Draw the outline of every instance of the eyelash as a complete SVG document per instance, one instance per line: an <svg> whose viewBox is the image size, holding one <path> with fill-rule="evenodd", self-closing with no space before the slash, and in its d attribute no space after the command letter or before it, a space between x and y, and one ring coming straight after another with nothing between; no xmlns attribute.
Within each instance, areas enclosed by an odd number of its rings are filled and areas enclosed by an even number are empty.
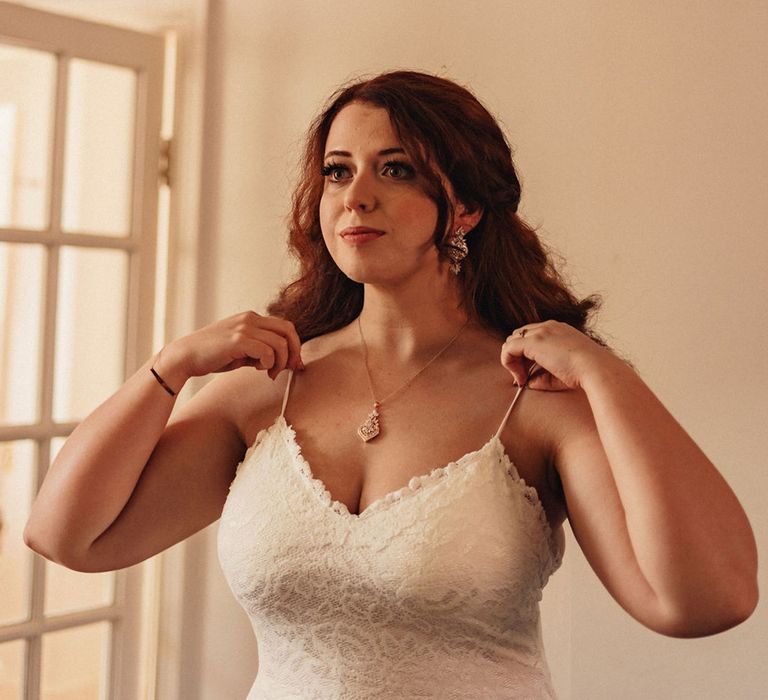
<svg viewBox="0 0 768 700"><path fill-rule="evenodd" d="M322 167L321 173L324 178L327 178L332 175L333 172L340 170L348 171L347 167L339 163L331 161Z"/></svg>
<svg viewBox="0 0 768 700"><path fill-rule="evenodd" d="M389 160L384 163L384 169L401 168L404 172L403 176L394 178L396 180L402 180L409 179L415 175L415 171L414 167L405 161L397 160ZM331 177L335 171L344 171L348 172L349 168L345 165L333 161L324 165L321 171L322 176L326 178ZM339 182L342 180L335 180L331 178L331 182Z"/></svg>

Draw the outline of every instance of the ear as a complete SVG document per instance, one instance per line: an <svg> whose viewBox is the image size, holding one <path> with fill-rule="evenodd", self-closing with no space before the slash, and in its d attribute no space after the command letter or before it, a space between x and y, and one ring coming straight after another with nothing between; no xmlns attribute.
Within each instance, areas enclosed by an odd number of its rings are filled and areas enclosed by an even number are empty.
<svg viewBox="0 0 768 700"><path fill-rule="evenodd" d="M465 233L469 233L479 222L482 217L484 210L480 207L473 209L469 209L460 202L457 206L454 216L454 227L457 228L461 226Z"/></svg>

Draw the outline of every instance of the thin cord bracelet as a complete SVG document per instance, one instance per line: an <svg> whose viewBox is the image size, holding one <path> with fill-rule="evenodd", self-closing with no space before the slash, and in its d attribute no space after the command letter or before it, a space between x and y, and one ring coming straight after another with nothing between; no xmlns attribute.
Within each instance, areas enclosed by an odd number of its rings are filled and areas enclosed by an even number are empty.
<svg viewBox="0 0 768 700"><path fill-rule="evenodd" d="M177 394L169 386L160 376L153 367L149 369L153 375L158 382L169 395L174 396Z"/></svg>

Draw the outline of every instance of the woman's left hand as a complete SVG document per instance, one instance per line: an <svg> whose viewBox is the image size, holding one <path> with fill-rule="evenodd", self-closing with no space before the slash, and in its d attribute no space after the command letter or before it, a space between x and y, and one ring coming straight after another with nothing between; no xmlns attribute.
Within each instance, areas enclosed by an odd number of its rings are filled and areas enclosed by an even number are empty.
<svg viewBox="0 0 768 700"><path fill-rule="evenodd" d="M617 359L612 353L575 328L565 323L552 320L528 324L516 329L504 342L501 352L501 363L513 376L519 387L527 381L529 388L548 391L562 391L582 387L582 379L587 368L610 358Z"/></svg>

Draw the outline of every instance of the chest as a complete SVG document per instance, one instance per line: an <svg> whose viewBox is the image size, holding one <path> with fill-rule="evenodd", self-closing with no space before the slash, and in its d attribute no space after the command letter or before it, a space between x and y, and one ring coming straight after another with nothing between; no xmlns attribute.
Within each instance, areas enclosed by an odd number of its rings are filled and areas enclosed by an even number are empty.
<svg viewBox="0 0 768 700"><path fill-rule="evenodd" d="M333 667L339 666L338 650L348 648L349 638L360 644L361 629L372 634L360 647L369 650L383 639L434 639L440 628L458 656L465 656L467 636L488 640L492 634L502 646L511 645L517 655L522 637L536 633L542 586L561 561L555 540L543 521L540 506L529 488L506 472L507 465L496 440L480 453L417 488L371 506L360 517L331 507L305 472L303 460L295 451L290 428L280 418L261 437L239 469L226 501L218 533L218 555L231 587L262 636L272 628L278 641L299 630L307 634L340 633L331 645ZM413 641L402 651L411 659ZM318 649L314 639L302 648Z"/></svg>
<svg viewBox="0 0 768 700"><path fill-rule="evenodd" d="M362 514L370 505L405 487L414 479L419 479L482 448L496 433L516 393L516 388L503 372L481 373L465 382L421 383L378 407L380 434L366 443L356 432L373 410L373 401L364 377L309 371L293 375L284 417L293 428L297 445L313 477L321 482L332 500L341 502L351 514ZM526 483L536 488L546 508L551 501L547 479L546 447L530 428L532 422L524 420L524 393L508 419L500 436L504 449Z"/></svg>

